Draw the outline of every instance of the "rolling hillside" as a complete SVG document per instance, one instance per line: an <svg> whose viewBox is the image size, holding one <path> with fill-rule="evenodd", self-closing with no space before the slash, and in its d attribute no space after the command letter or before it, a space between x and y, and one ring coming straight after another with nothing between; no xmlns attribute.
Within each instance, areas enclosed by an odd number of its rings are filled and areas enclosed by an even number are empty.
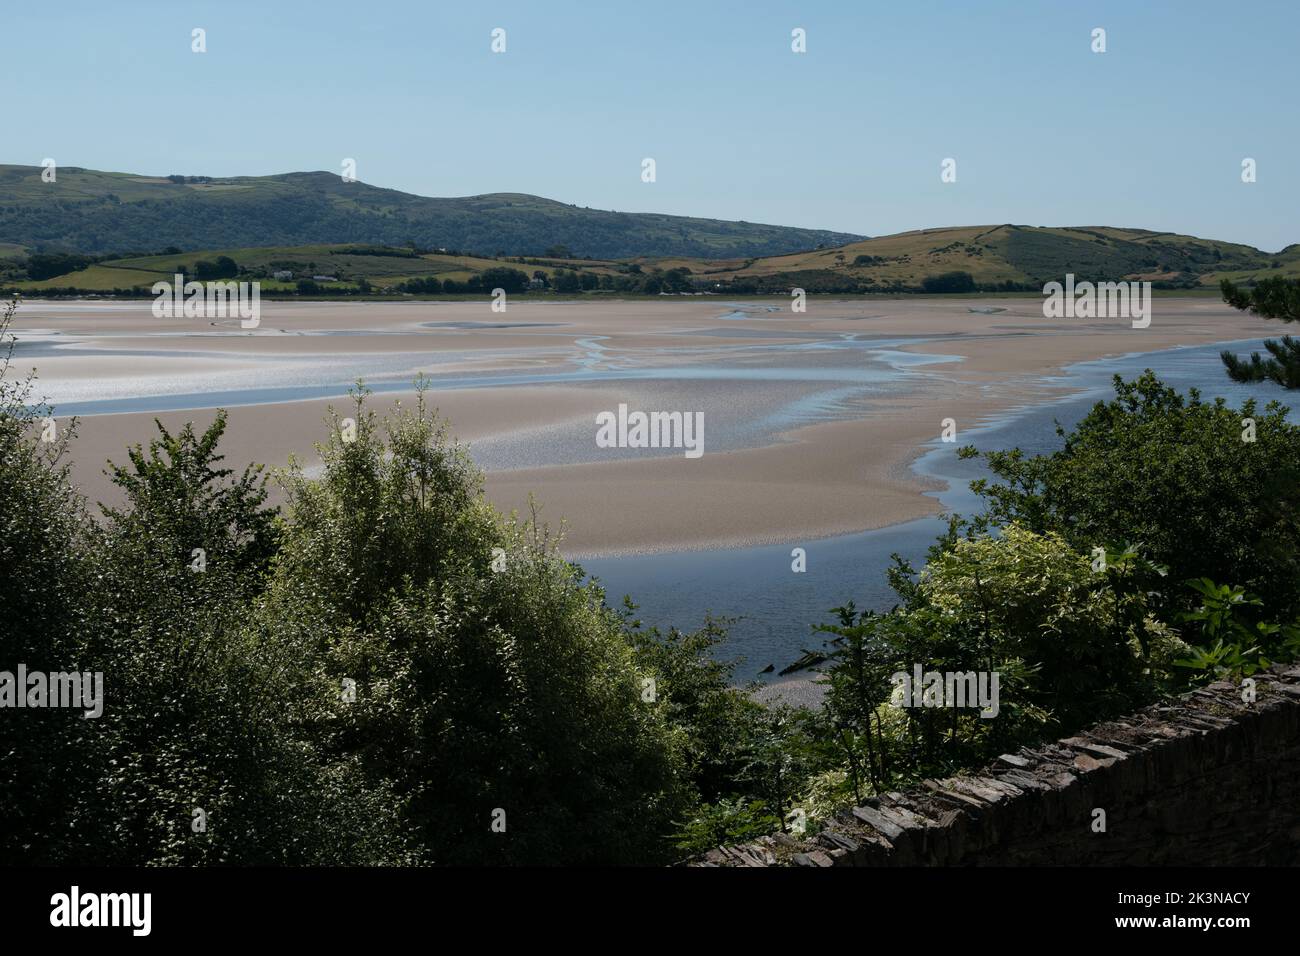
<svg viewBox="0 0 1300 956"><path fill-rule="evenodd" d="M1036 227L1010 224L932 228L867 239L835 233L669 216L601 212L516 193L457 199L432 199L345 181L331 173L306 173L220 180L203 177L147 177L64 168L53 185L41 181L39 167L0 166L0 284L24 291L136 293L177 272L204 274L219 259L227 260L225 275L259 279L268 291L327 295L479 293L478 277L492 269L516 269L515 286L542 275L545 291L633 294L692 291L787 294L795 286L811 292L1032 291L1068 273L1091 280L1150 280L1160 288L1214 288L1224 276L1247 284L1269 276L1300 277L1300 243L1273 254L1239 244L1131 227ZM315 275L329 275L338 281L311 285ZM957 274L957 288L935 285ZM131 250L165 250L165 254L142 255Z"/></svg>
<svg viewBox="0 0 1300 956"><path fill-rule="evenodd" d="M417 252L405 248L351 244L240 248L235 247L70 263L44 280L23 279L21 250L0 250L0 286L30 293L79 291L108 293L143 292L155 282L181 272L194 276L200 263L230 259L240 277L261 280L265 291L332 295L383 294L480 293L483 288L462 285L498 268L547 279L546 291L634 294L691 291L786 294L796 286L812 292L912 292L924 290L927 279L964 272L978 291L1034 291L1069 272L1093 280L1149 279L1160 288L1215 288L1223 277L1248 284L1273 275L1300 278L1300 243L1273 254L1242 245L1143 230L1106 227L1045 228L1006 225L962 227L915 231L800 254L757 258L712 259L644 256L620 260L543 257L499 257ZM325 274L337 280L303 291L300 281Z"/></svg>
<svg viewBox="0 0 1300 956"><path fill-rule="evenodd" d="M765 286L778 276L784 285L798 276L810 284L856 282L874 288L917 288L925 278L952 272L967 272L981 287L999 284L1038 285L1071 272L1083 279L1141 279L1175 284L1215 286L1222 277L1248 281L1272 275L1300 276L1300 243L1273 254L1244 245L1139 229L1107 227L1035 227L1006 224L920 230L864 240L839 247L795 254L706 264L709 276L720 281L748 280ZM666 268L679 262L656 262Z"/></svg>
<svg viewBox="0 0 1300 956"><path fill-rule="evenodd" d="M176 247L188 250L342 243L372 243L454 249L479 254L541 255L553 246L565 246L575 254L608 259L645 255L719 258L778 254L839 244L862 238L846 233L664 215L593 210L530 195L503 193L461 198L428 198L350 181L328 172L307 172L259 177L156 177L61 167L53 184L41 181L41 167L0 165L0 244L95 254Z"/></svg>

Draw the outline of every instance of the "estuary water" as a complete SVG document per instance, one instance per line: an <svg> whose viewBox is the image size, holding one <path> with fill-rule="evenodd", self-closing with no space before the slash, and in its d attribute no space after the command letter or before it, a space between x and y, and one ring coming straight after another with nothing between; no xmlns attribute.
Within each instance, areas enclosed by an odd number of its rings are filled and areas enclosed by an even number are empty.
<svg viewBox="0 0 1300 956"><path fill-rule="evenodd" d="M885 581L892 554L896 552L919 568L928 547L947 525L939 515L861 533L749 548L690 551L590 559L580 562L585 571L602 582L613 605L628 593L639 606L638 616L648 625L694 629L709 615L733 618L727 640L718 648L719 657L740 661L736 679L781 682L778 672L808 650L822 649L824 636L813 633L812 626L835 620L830 610L852 599L859 608L889 610L898 600ZM1239 385L1228 380L1219 357L1223 344L1200 347L1184 347L1080 363L1044 380L1071 388L1066 397L1014 410L980 426L963 430L955 443L935 442L912 466L917 473L945 482L945 489L928 493L940 501L945 513L976 514L982 510L980 499L969 491L969 482L988 473L979 459L958 460L956 449L971 444L983 451L1018 447L1030 454L1047 453L1061 446L1055 424L1072 429L1096 402L1113 397L1112 377L1117 374L1131 380L1150 367L1165 383L1183 392L1196 387L1207 400L1222 396L1234 407L1251 397L1263 404L1275 399L1295 411L1300 397L1270 383ZM791 553L794 546L806 550L807 571L794 573ZM1262 349L1260 339L1229 343L1237 353Z"/></svg>

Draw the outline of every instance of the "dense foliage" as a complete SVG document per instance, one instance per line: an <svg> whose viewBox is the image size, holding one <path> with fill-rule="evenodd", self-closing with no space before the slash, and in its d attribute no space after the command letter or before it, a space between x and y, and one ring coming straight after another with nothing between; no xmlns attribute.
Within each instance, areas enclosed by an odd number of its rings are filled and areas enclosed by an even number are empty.
<svg viewBox="0 0 1300 956"><path fill-rule="evenodd" d="M702 796L714 797L737 764L736 740L760 708L731 686L730 667L706 660L718 629L691 635L646 631L606 605L601 590L563 559L535 517L525 522L499 517L482 499L480 475L422 401L380 423L358 395L349 419L333 417L318 480L295 468L283 477L290 502L283 515L265 507L265 478L253 467L237 475L219 465L224 415L204 430L165 431L109 470L126 499L94 522L69 488L59 445L43 441L22 380L6 387L0 423L0 574L0 668L104 673L103 716L52 707L0 713L0 861L141 864L214 863L564 863L668 860L674 852L667 838Z"/></svg>
<svg viewBox="0 0 1300 956"><path fill-rule="evenodd" d="M36 669L80 657L79 639L90 613L79 599L93 579L94 567L85 547L86 521L82 502L70 491L66 467L60 463L68 432L46 443L31 436L44 434L40 408L29 405L31 378L14 378L11 361L14 342L6 336L0 364L0 583L0 670L11 670L20 661ZM85 789L104 768L93 753L94 727L77 712L48 709L21 711L21 730L14 711L0 711L0 859L58 860L76 834L70 831ZM0 335L7 329L16 304L9 303L0 320Z"/></svg>
<svg viewBox="0 0 1300 956"><path fill-rule="evenodd" d="M1275 402L1260 410L1252 399L1235 409L1221 399L1204 402L1194 388L1185 396L1162 384L1150 370L1131 383L1115 378L1116 398L1096 405L1071 433L1062 433L1062 448L1048 455L1027 457L1017 450L991 453L986 462L999 481L975 483L988 502L987 524L1015 521L1036 532L1057 531L1080 553L1136 542L1145 556L1168 568L1168 578L1180 586L1163 596L1158 611L1167 622L1194 603L1194 596L1181 589L1182 582L1200 577L1242 586L1260 595L1273 612L1288 619L1300 613L1300 430L1286 420L1287 409Z"/></svg>

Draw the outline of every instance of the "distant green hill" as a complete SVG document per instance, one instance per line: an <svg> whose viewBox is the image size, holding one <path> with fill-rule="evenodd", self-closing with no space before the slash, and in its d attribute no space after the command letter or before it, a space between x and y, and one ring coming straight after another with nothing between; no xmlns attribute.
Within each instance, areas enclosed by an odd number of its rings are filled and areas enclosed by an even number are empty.
<svg viewBox="0 0 1300 956"><path fill-rule="evenodd" d="M0 166L0 284L26 291L121 293L226 257L239 275L263 280L271 292L318 294L299 283L321 273L336 278L324 294L436 294L432 279L452 291L479 292L475 278L500 267L514 267L530 279L540 270L555 291L785 293L796 287L823 293L942 291L1032 291L1069 273L1091 280L1142 279L1166 289L1215 288L1223 277L1248 284L1273 276L1300 277L1300 243L1271 254L1242 244L1141 229L1103 226L1053 227L1001 224L933 228L871 238L824 231L660 215L605 212L515 193L437 200L367 185L324 172L241 178L150 177L63 167L55 183L44 183L40 167Z"/></svg>
<svg viewBox="0 0 1300 956"><path fill-rule="evenodd" d="M1072 273L1080 280L1150 280L1159 289L1216 289L1222 277L1248 285L1273 276L1300 278L1300 243L1271 254L1239 244L1150 231L1109 227L1036 227L1004 225L957 227L914 231L793 255L723 259L643 256L620 260L552 256L488 257L361 244L213 248L139 256L90 256L79 254L24 254L19 247L0 247L0 289L16 289L30 294L143 293L159 280L171 280L176 273L213 278L224 260L228 276L260 280L267 293L325 295L481 293L509 280L493 270L513 270L516 284L541 275L540 292L642 294L689 292L788 294L793 287L823 293L1006 291L1040 291L1044 283Z"/></svg>
<svg viewBox="0 0 1300 956"><path fill-rule="evenodd" d="M409 244L481 254L540 255L559 245L580 256L607 259L641 256L672 256L718 258L773 255L844 244L864 237L828 231L644 213L624 213L589 209L525 194L501 193L461 198L429 198L344 180L336 173L308 172L259 177L154 177L61 167L54 184L41 181L41 167L0 165L0 244L95 254L176 247L188 250L348 243Z"/></svg>
<svg viewBox="0 0 1300 956"><path fill-rule="evenodd" d="M1300 243L1272 254L1241 244L1141 229L1109 227L1038 227L1006 224L948 227L912 231L854 242L841 247L763 258L709 263L708 276L718 282L743 284L760 289L781 289L795 285L819 291L916 289L928 278L966 272L978 287L1036 287L1070 273L1089 280L1147 280L1173 287L1216 286L1222 277L1248 282L1274 275L1300 276Z"/></svg>

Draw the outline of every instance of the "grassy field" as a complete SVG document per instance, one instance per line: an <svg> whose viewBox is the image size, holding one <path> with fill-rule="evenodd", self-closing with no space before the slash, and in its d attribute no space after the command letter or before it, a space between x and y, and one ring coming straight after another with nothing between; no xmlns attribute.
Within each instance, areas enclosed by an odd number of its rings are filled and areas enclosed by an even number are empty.
<svg viewBox="0 0 1300 956"><path fill-rule="evenodd" d="M290 270L298 277L306 275L332 275L343 285L353 285L362 277L378 290L389 290L407 279L432 277L462 281L489 268L510 267L531 276L538 270L553 276L561 267L607 275L618 271L618 263L596 260L561 260L538 258L521 263L514 260L432 254L406 257L355 254L356 245L316 245L299 247L231 248L104 261L75 272L37 282L16 282L15 287L25 292L73 287L90 291L111 291L115 289L145 288L160 280L170 280L176 272L191 272L196 260L214 261L219 257L229 257L246 270ZM263 286L267 291L294 288L296 281L284 282L263 278Z"/></svg>
<svg viewBox="0 0 1300 956"><path fill-rule="evenodd" d="M93 265L84 270L42 281L29 281L16 283L16 288L26 293L37 293L43 290L73 287L89 291L110 292L116 289L148 289L154 282L170 277L159 271L114 268L107 265Z"/></svg>

